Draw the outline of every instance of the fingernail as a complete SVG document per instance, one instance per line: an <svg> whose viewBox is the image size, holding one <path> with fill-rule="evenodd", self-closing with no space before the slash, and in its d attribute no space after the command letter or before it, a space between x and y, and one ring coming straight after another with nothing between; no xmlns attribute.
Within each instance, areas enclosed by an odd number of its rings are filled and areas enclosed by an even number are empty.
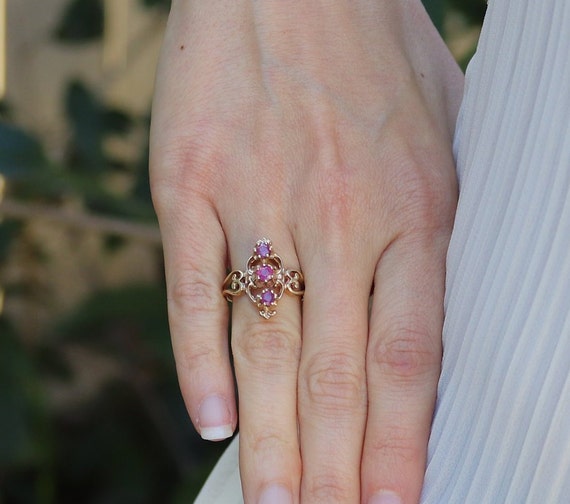
<svg viewBox="0 0 570 504"><path fill-rule="evenodd" d="M227 404L221 396L208 396L201 404L199 408L198 420L200 433L201 437L206 440L216 441L226 439L232 436L233 432L233 427L231 421L231 415Z"/></svg>
<svg viewBox="0 0 570 504"><path fill-rule="evenodd" d="M371 497L367 504L402 504L401 498L396 494L392 492L386 491L381 491Z"/></svg>
<svg viewBox="0 0 570 504"><path fill-rule="evenodd" d="M282 485L274 485L266 488L262 493L258 501L258 504L292 504L293 500L291 492Z"/></svg>

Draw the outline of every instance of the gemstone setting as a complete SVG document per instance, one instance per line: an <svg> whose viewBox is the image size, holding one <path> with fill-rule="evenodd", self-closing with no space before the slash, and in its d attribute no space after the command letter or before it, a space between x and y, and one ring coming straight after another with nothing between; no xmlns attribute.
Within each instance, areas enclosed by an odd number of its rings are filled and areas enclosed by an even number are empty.
<svg viewBox="0 0 570 504"><path fill-rule="evenodd" d="M264 239L257 242L255 250L256 254L261 258L268 258L271 254L271 242L268 240Z"/></svg>
<svg viewBox="0 0 570 504"><path fill-rule="evenodd" d="M261 294L260 298L263 305L267 307L272 305L275 301L275 295L271 290L267 290Z"/></svg>
<svg viewBox="0 0 570 504"><path fill-rule="evenodd" d="M274 274L274 269L269 265L266 264L259 267L256 273L257 275L258 280L265 283L269 281L273 278Z"/></svg>

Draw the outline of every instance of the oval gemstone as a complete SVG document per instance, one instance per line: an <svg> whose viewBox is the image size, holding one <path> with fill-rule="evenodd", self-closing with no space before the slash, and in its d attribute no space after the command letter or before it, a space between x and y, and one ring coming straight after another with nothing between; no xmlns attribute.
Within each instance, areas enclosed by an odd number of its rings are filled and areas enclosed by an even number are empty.
<svg viewBox="0 0 570 504"><path fill-rule="evenodd" d="M269 280L273 277L274 271L272 267L268 265L262 265L257 271L257 276L259 280L263 282L267 282Z"/></svg>
<svg viewBox="0 0 570 504"><path fill-rule="evenodd" d="M261 258L265 258L269 257L270 253L270 244L267 242L260 242L256 247L256 252Z"/></svg>
<svg viewBox="0 0 570 504"><path fill-rule="evenodd" d="M268 306L272 304L274 302L275 298L275 294L271 291L267 291L261 294L261 300L264 305Z"/></svg>

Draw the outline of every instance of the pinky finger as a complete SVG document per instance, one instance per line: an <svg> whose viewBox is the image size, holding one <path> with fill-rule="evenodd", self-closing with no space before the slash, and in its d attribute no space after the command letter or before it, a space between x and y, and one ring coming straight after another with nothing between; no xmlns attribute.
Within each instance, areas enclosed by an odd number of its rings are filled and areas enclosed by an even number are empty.
<svg viewBox="0 0 570 504"><path fill-rule="evenodd" d="M372 502L416 504L419 499L425 467L427 446L435 400L441 360L441 335L443 315L445 240L439 245L437 240L416 240L411 244L404 241L396 242L384 254L377 269L376 286L371 316L367 371L369 396L369 409L362 464L362 476L363 494Z"/></svg>

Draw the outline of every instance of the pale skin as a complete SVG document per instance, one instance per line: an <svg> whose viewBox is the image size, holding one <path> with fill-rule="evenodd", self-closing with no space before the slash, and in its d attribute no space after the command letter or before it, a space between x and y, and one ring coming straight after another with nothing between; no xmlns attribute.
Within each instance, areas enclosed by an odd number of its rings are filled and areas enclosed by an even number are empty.
<svg viewBox="0 0 570 504"><path fill-rule="evenodd" d="M238 424L238 411L229 356L233 353L239 396L240 464L245 503L417 503L420 495L441 358L445 257L457 198L451 139L463 86L463 76L417 0L174 0L159 66L153 113L151 147L151 186L163 236L171 334L181 390L194 426L208 439L228 437ZM278 304L276 316L265 321L245 295L233 302L231 348L227 336L229 310L220 290L228 269L243 269L257 239L269 237L287 267L303 270L306 282L305 300L285 295Z"/></svg>

